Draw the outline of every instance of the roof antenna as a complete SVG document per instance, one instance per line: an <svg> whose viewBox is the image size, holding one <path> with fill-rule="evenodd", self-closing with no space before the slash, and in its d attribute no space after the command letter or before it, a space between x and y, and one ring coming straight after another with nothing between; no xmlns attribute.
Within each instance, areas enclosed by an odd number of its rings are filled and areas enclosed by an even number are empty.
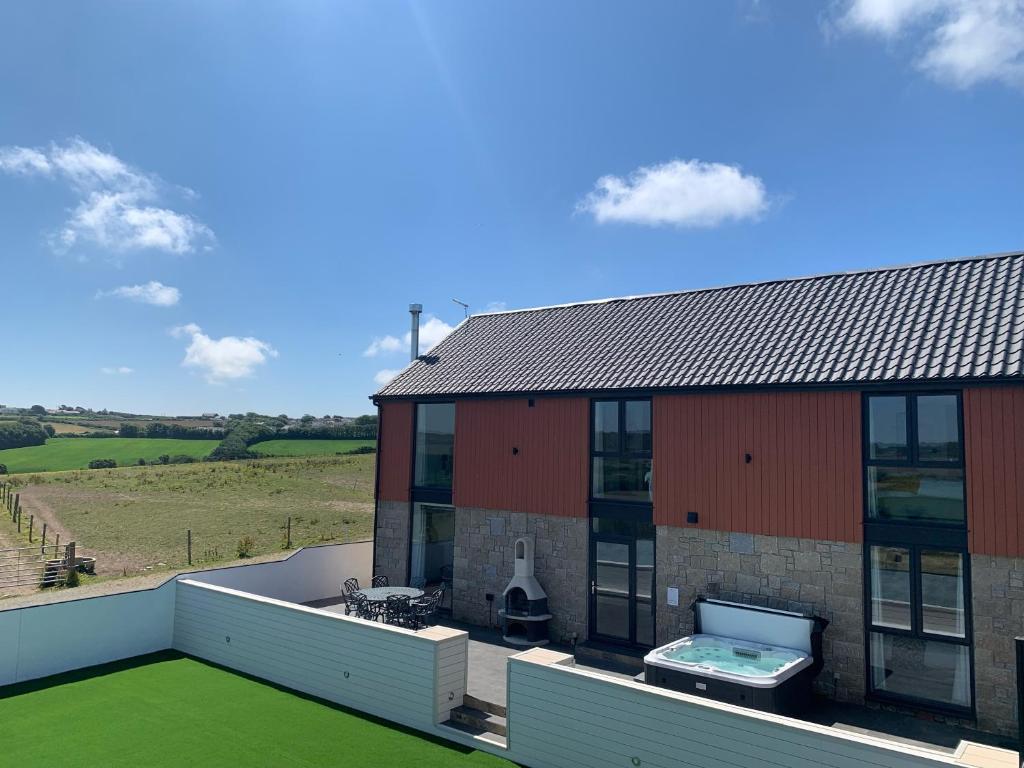
<svg viewBox="0 0 1024 768"><path fill-rule="evenodd" d="M468 313L469 305L466 303L459 300L455 298L451 298L453 302L463 307L464 311L464 317L468 317Z"/></svg>

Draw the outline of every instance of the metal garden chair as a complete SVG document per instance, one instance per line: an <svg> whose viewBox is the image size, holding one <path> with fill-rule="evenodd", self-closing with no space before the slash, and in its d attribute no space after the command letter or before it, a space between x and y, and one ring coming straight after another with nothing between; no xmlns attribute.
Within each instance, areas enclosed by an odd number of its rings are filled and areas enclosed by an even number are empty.
<svg viewBox="0 0 1024 768"><path fill-rule="evenodd" d="M389 581L387 575L376 575L372 577L371 586L375 588L378 587L389 587Z"/></svg>

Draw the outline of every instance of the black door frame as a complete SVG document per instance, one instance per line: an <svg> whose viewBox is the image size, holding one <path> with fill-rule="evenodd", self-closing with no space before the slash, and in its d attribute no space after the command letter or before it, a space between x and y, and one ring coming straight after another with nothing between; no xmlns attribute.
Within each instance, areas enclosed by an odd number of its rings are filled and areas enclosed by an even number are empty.
<svg viewBox="0 0 1024 768"><path fill-rule="evenodd" d="M631 533L603 533L595 531L594 518L591 516L588 535L588 638L601 642L637 648L653 648L656 641L656 612L657 608L656 593L656 568L652 567L650 604L652 631L652 643L637 642L637 610L639 602L637 595L637 541L644 537L637 536L637 523L649 523L649 520L623 517L618 519L629 521L631 528ZM597 623L597 546L599 542L606 542L626 545L628 553L627 560L627 575L628 593L626 597L628 608L628 638L623 638L599 633ZM656 550L656 537L652 525L651 541Z"/></svg>

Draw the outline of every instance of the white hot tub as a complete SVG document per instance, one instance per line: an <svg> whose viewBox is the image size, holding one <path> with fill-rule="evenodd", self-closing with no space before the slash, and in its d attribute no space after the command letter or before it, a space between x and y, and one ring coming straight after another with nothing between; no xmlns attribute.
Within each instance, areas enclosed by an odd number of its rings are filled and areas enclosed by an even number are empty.
<svg viewBox="0 0 1024 768"><path fill-rule="evenodd" d="M646 683L779 714L799 714L811 701L813 679L822 668L821 635L828 622L820 618L797 613L704 598L700 598L693 604L695 633L653 650L644 659Z"/></svg>
<svg viewBox="0 0 1024 768"><path fill-rule="evenodd" d="M698 634L680 639L650 652L644 659L644 663L752 686L767 688L775 686L813 664L813 658L803 651L708 634Z"/></svg>

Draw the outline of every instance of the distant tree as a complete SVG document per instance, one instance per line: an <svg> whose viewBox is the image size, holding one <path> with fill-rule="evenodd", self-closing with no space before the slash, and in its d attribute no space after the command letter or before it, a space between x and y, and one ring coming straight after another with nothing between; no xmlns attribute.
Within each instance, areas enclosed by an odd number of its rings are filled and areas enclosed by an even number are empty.
<svg viewBox="0 0 1024 768"><path fill-rule="evenodd" d="M138 426L130 423L120 423L118 430L118 434L120 437L131 438L135 438L140 436L140 430Z"/></svg>
<svg viewBox="0 0 1024 768"><path fill-rule="evenodd" d="M0 449L25 447L29 446L42 445L46 442L48 436L42 425L34 419L27 417L22 417L15 421L0 421Z"/></svg>
<svg viewBox="0 0 1024 768"><path fill-rule="evenodd" d="M139 458L137 462L138 467L139 466L146 466L147 462L146 462L145 458Z"/></svg>
<svg viewBox="0 0 1024 768"><path fill-rule="evenodd" d="M375 414L368 414L366 415L360 415L353 420L353 424L359 426L377 426L378 422L378 416Z"/></svg>
<svg viewBox="0 0 1024 768"><path fill-rule="evenodd" d="M310 414L304 414L300 420L302 424L308 424L314 421L314 417Z"/></svg>
<svg viewBox="0 0 1024 768"><path fill-rule="evenodd" d="M43 430L47 433L48 437L54 437L56 431L54 427L50 424L43 424Z"/></svg>
<svg viewBox="0 0 1024 768"><path fill-rule="evenodd" d="M4 464L0 464L0 475L8 474L8 470L6 465Z"/></svg>
<svg viewBox="0 0 1024 768"><path fill-rule="evenodd" d="M116 468L117 464L116 460L107 458L109 459L93 459L88 464L88 468L93 469Z"/></svg>
<svg viewBox="0 0 1024 768"><path fill-rule="evenodd" d="M289 421L289 417L285 414L279 414L277 418L278 420L283 422L286 423Z"/></svg>
<svg viewBox="0 0 1024 768"><path fill-rule="evenodd" d="M170 455L165 454L158 456L158 462L165 465L170 463Z"/></svg>
<svg viewBox="0 0 1024 768"><path fill-rule="evenodd" d="M32 405L29 410L32 414L39 415L46 415L46 410L44 406L40 405Z"/></svg>

